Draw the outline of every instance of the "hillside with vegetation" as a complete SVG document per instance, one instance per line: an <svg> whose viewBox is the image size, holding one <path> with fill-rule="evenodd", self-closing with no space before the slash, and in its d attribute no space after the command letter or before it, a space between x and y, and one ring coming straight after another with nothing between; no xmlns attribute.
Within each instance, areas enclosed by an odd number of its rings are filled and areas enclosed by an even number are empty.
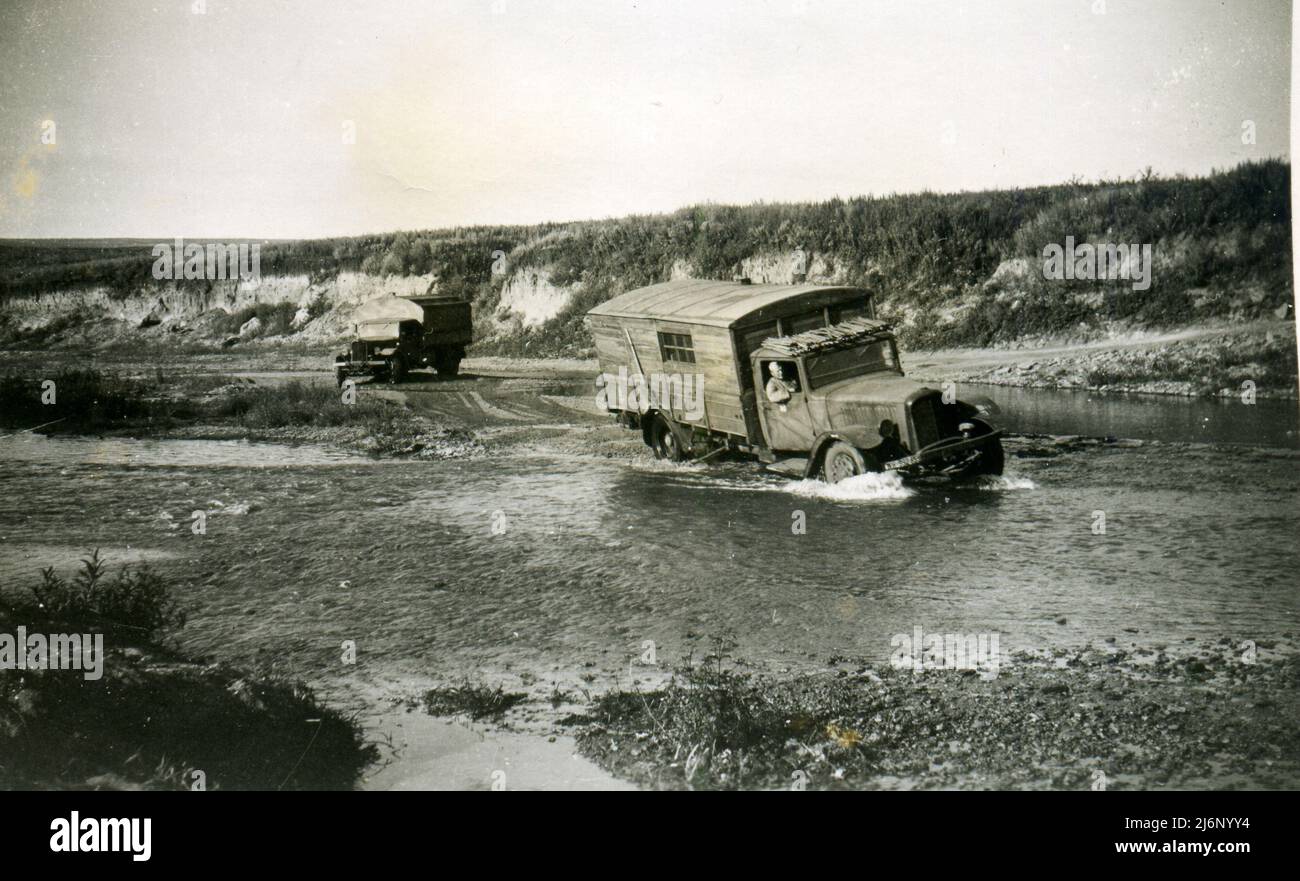
<svg viewBox="0 0 1300 881"><path fill-rule="evenodd" d="M712 278L750 277L756 282L822 281L859 285L876 293L879 313L895 321L908 349L1025 345L1046 340L1086 340L1126 333L1291 320L1292 284L1289 163L1272 158L1198 178L1143 175L1131 179L956 194L921 193L789 204L697 205L668 214L580 222L402 232L348 238L261 242L261 286L227 281L154 281L150 241L0 241L0 343L10 348L98 344L132 331L165 341L178 332L193 346L299 339L323 344L346 333L348 315L360 301L379 294L435 291L474 302L477 341L470 355L587 356L592 343L582 318L590 307L628 289L681 276ZM1042 249L1069 236L1077 242L1151 244L1154 257L1150 289L1136 291L1130 282L1044 279ZM1265 358L1294 375L1294 347L1271 343Z"/></svg>

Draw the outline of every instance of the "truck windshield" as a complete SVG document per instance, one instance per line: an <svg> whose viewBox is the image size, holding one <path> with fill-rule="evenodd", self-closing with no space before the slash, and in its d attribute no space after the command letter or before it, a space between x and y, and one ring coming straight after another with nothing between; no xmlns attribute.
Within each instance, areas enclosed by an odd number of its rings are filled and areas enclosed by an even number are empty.
<svg viewBox="0 0 1300 881"><path fill-rule="evenodd" d="M891 340L885 339L852 347L806 356L805 362L809 384L814 389L828 384L868 373L896 369L897 364Z"/></svg>

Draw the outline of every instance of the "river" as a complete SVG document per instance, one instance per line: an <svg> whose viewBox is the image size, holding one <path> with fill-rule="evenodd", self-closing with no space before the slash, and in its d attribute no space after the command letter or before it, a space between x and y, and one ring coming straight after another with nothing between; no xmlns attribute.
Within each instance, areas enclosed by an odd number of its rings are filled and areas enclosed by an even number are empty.
<svg viewBox="0 0 1300 881"><path fill-rule="evenodd" d="M717 636L733 641L736 656L776 669L815 666L839 655L886 662L894 634L928 631L1001 634L1003 652L1076 646L1101 639L1152 646L1198 637L1269 640L1300 632L1299 458L1295 403L1197 401L990 388L1012 432L1115 435L1117 444L1061 445L1035 438L1010 440L1007 475L970 486L910 485L868 475L849 487L786 480L744 463L669 465L650 460L627 431L628 455L609 458L543 442L496 449L489 457L443 462L379 461L319 448L202 441L101 440L20 435L0 440L6 466L0 474L0 575L10 590L34 581L41 564L69 565L90 548L101 547L111 562L147 560L172 576L190 619L179 640L191 652L304 678L340 701L371 700L415 683L472 678L574 691L606 689L654 673L638 663L651 646L660 668L706 652ZM204 511L207 534L192 533L193 511ZM576 423L569 433L618 431ZM355 664L342 657L345 640L356 645Z"/></svg>

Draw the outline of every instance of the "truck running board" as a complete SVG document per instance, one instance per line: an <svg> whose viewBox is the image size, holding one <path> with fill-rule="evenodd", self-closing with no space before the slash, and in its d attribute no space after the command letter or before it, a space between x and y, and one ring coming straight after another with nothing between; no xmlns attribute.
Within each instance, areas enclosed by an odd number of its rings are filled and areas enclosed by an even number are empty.
<svg viewBox="0 0 1300 881"><path fill-rule="evenodd" d="M808 461L805 457L794 457L781 459L765 466L764 470L784 476L799 479L803 478Z"/></svg>

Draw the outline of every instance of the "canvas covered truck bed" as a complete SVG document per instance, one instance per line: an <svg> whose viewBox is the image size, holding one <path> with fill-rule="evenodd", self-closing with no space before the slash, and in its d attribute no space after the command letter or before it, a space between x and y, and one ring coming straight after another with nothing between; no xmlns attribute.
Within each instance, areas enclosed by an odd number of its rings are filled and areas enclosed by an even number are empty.
<svg viewBox="0 0 1300 881"><path fill-rule="evenodd" d="M467 301L445 296L409 296L404 298L420 307L423 313L424 340L426 344L447 345L468 345L472 340L472 321L471 304Z"/></svg>
<svg viewBox="0 0 1300 881"><path fill-rule="evenodd" d="M614 377L622 370L630 374L663 374L702 375L704 407L697 419L675 406L672 415L680 421L756 442L761 438L753 405L753 382L748 357L770 337L789 335L855 318L875 318L870 293L858 288L828 285L760 285L737 281L682 279L629 291L594 308L587 315L602 373Z"/></svg>

